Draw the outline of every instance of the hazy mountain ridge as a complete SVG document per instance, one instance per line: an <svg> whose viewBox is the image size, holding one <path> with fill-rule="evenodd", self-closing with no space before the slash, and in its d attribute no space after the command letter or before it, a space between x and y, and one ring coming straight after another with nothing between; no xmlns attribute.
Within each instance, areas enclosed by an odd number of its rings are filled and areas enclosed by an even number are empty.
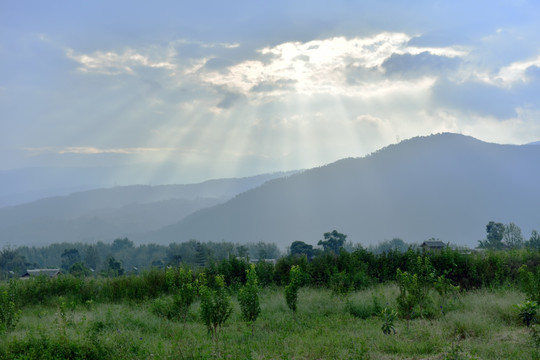
<svg viewBox="0 0 540 360"><path fill-rule="evenodd" d="M295 172L267 174L235 179L216 179L197 184L148 186L144 185L125 186L106 189L100 189L74 193L67 196L59 196L40 200L26 204L0 208L0 244L44 244L61 241L86 241L109 240L116 237L127 236L137 232L145 232L175 223L187 215L202 208L222 203L237 194L260 185L269 180L280 176L284 176Z"/></svg>
<svg viewBox="0 0 540 360"><path fill-rule="evenodd" d="M533 146L500 145L482 142L471 137L455 134L441 134L425 137L419 137L388 146L364 158L350 158L284 178L269 181L260 187L238 195L228 202L196 212L176 224L143 236L137 236L138 241L153 241L157 242L182 241L194 238L201 240L244 242L253 241L275 242L283 248L297 239L315 244L324 232L336 229L349 235L349 240L366 245L399 236L408 242L420 242L431 237L437 237L444 241L472 246L485 236L485 225L491 220L506 222L513 221L521 227L526 237L532 229L540 229L540 190L537 185L540 174L540 148Z"/></svg>

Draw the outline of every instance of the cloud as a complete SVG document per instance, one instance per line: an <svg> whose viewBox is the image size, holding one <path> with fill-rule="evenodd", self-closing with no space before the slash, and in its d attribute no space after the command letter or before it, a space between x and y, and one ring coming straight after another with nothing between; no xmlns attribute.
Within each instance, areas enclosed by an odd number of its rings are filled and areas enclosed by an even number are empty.
<svg viewBox="0 0 540 360"><path fill-rule="evenodd" d="M297 81L290 79L279 79L273 82L269 81L260 83L251 88L251 92L262 93L269 93L286 91L290 91L294 90L294 87Z"/></svg>
<svg viewBox="0 0 540 360"><path fill-rule="evenodd" d="M516 115L516 105L514 101L514 96L509 90L478 81L469 81L461 83L455 83L445 79L441 79L435 83L432 92L433 107L440 106L458 110L464 112L471 112L479 115L492 116L501 119L509 118Z"/></svg>
<svg viewBox="0 0 540 360"><path fill-rule="evenodd" d="M75 147L48 147L28 148L24 148L25 151L31 155L34 156L46 153L66 154L94 155L99 154L120 154L129 155L151 153L176 151L180 149L172 148L154 148L142 147L120 148L108 148L86 147L77 146Z"/></svg>
<svg viewBox="0 0 540 360"><path fill-rule="evenodd" d="M428 69L430 75L443 68L450 70L458 64L457 58L467 53L461 49L452 47L426 48L407 46L411 36L403 33L392 33L384 32L368 37L357 37L351 38L339 37L303 42L288 42L260 49L256 52L265 59L252 58L224 68L224 61L218 61L218 71L213 71L214 66L206 66L199 74L200 78L209 85L214 86L226 87L235 92L251 96L253 100L268 96L283 96L291 92L308 95L325 94L344 96L364 96L369 92L372 97L374 87L383 87L391 91L402 88L400 83L388 83L384 76L385 65L388 72L418 72ZM385 93L377 90L375 93Z"/></svg>
<svg viewBox="0 0 540 360"><path fill-rule="evenodd" d="M164 57L153 54L144 54L133 49L127 49L121 53L112 51L108 52L102 52L98 51L91 54L78 54L72 49L66 49L66 57L79 63L78 70L82 72L103 74L110 75L115 75L124 73L133 74L138 67L162 69L173 71L177 68L171 60L175 53L167 53Z"/></svg>
<svg viewBox="0 0 540 360"><path fill-rule="evenodd" d="M218 108L223 109L228 109L232 107L242 96L239 94L231 92L226 92L228 93L225 93L224 97L217 105Z"/></svg>
<svg viewBox="0 0 540 360"><path fill-rule="evenodd" d="M534 68L540 67L540 55L534 59L523 61L515 62L507 66L500 69L497 75L492 78L490 82L494 84L499 85L506 87L510 87L516 83L529 81L528 72L530 68L534 73Z"/></svg>
<svg viewBox="0 0 540 360"><path fill-rule="evenodd" d="M432 75L440 76L456 69L461 61L460 58L435 55L428 51L425 51L415 55L409 53L401 54L397 54L395 53L385 60L381 66L387 75L394 75L406 77L427 76Z"/></svg>

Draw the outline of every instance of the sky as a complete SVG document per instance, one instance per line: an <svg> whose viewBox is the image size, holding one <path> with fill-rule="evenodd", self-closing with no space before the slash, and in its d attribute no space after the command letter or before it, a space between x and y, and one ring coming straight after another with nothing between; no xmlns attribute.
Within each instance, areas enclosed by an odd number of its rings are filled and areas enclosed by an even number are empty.
<svg viewBox="0 0 540 360"><path fill-rule="evenodd" d="M320 166L342 158L363 156L383 147L411 137L444 132L463 133L491 143L522 144L540 140L540 3L536 1L197 1L0 1L0 170L34 167L117 167L140 164L155 172L161 167L173 167L166 179L143 173L133 182L187 182L219 177L242 176Z"/></svg>

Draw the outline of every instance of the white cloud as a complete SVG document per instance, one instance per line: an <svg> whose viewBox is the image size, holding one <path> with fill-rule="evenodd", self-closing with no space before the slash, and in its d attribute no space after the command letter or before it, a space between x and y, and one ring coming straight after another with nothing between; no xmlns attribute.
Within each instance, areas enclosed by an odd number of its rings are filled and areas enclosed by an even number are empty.
<svg viewBox="0 0 540 360"><path fill-rule="evenodd" d="M200 75L203 80L215 86L224 86L247 95L253 90L265 85L287 81L295 93L310 95L314 94L351 95L363 96L385 95L389 92L432 85L433 80L426 81L426 79L411 80L406 83L386 81L379 66L393 54L415 54L428 51L439 56L458 57L466 54L465 50L451 47L433 48L409 47L407 44L412 37L403 33L386 33L364 38L359 37L353 38L337 37L306 42L289 42L258 50L260 54L270 58L262 60L250 59L229 67L227 72L219 71L206 71ZM352 68L372 69L379 78L372 78L371 81L353 85L347 82L347 72ZM276 86L273 90L257 96L282 95L292 90Z"/></svg>
<svg viewBox="0 0 540 360"><path fill-rule="evenodd" d="M108 52L102 52L98 51L91 54L78 54L72 49L67 49L66 56L80 64L78 70L83 72L113 75L124 73L133 74L137 67L158 68L174 71L176 66L171 59L175 53L171 50L167 51L164 55L157 55L148 53L144 54L133 49L127 49L121 53L112 51Z"/></svg>
<svg viewBox="0 0 540 360"><path fill-rule="evenodd" d="M526 74L527 69L533 66L540 66L540 55L533 59L523 61L515 62L507 66L502 68L494 78L492 83L496 84L500 84L503 86L508 87L512 86L515 82L525 82L528 80Z"/></svg>

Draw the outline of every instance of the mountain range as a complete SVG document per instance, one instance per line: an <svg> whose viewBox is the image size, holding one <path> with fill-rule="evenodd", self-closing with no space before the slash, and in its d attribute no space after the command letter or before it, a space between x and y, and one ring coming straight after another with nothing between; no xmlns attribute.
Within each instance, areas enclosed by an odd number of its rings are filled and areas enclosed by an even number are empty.
<svg viewBox="0 0 540 360"><path fill-rule="evenodd" d="M226 203L197 211L177 223L154 232L136 235L138 241L158 241L164 243L191 239L241 242L274 242L283 248L298 239L315 245L324 233L335 229L347 235L350 242L368 245L397 237L409 242L420 242L434 237L453 244L475 247L485 236L486 224L491 220L506 223L513 222L520 226L526 238L534 228L540 230L540 147L528 145L502 145L483 142L474 138L457 134L446 133L414 138L384 148L366 157L344 159L328 165L270 181L257 188L238 195Z"/></svg>
<svg viewBox="0 0 540 360"><path fill-rule="evenodd" d="M446 133L424 137L416 137L384 148L365 157L343 159L324 166L304 171L266 175L251 178L214 180L199 184L158 186L129 186L80 192L40 200L20 205L0 208L0 244L25 245L39 245L63 241L104 241L126 236L137 243L156 243L165 244L195 239L203 241L258 242L273 242L283 249L297 239L315 245L325 232L336 230L348 235L348 240L365 246L398 237L408 242L420 242L432 238L458 245L474 247L480 239L485 238L485 228L488 221L513 222L520 226L526 238L533 229L540 230L540 146L526 145L503 145L484 142L464 135Z"/></svg>
<svg viewBox="0 0 540 360"><path fill-rule="evenodd" d="M54 242L62 242L111 240L115 238L129 236L134 233L151 231L176 222L197 210L224 202L239 194L277 177L289 175L296 172L268 174L242 178L209 180L198 184L149 186L145 185L120 186L109 188L76 192L69 195L50 197L28 203L0 208L0 245L45 245Z"/></svg>

